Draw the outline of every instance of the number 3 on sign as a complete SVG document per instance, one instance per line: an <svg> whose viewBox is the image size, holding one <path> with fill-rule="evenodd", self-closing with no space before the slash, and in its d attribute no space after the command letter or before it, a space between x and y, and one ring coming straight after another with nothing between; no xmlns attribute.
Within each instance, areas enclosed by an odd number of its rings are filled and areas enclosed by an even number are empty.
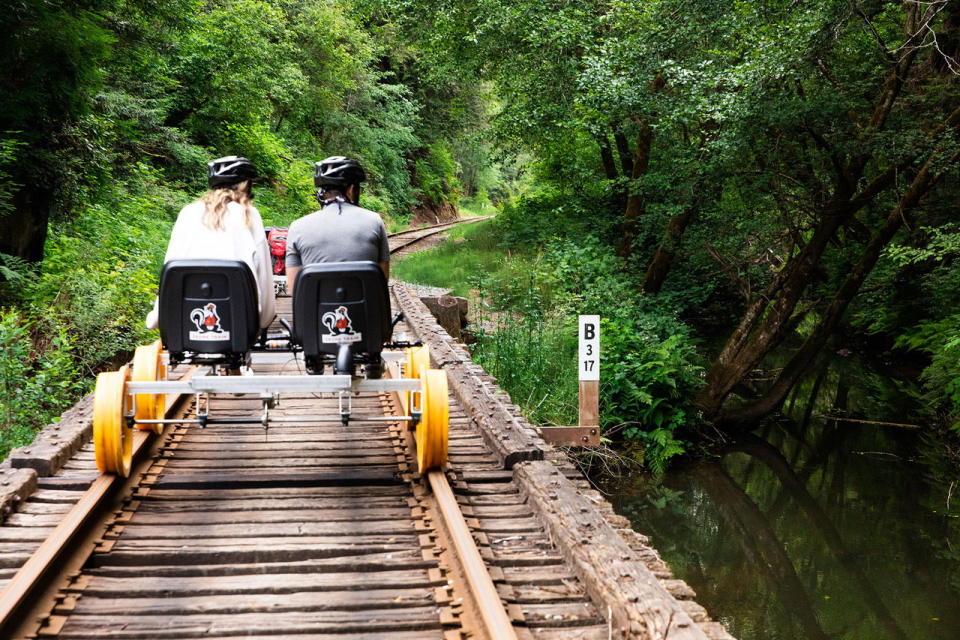
<svg viewBox="0 0 960 640"><path fill-rule="evenodd" d="M579 380L600 380L600 315L579 315Z"/></svg>

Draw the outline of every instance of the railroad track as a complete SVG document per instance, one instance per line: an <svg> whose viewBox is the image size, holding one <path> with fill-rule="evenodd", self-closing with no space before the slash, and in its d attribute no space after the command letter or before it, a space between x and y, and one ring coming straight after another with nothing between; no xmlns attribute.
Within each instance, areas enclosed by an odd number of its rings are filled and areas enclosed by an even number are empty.
<svg viewBox="0 0 960 640"><path fill-rule="evenodd" d="M449 465L420 475L407 423L388 419L402 414L396 394L367 392L354 398L354 408L378 422L318 423L307 418L337 411L337 398L305 393L284 395L270 415L283 419L268 429L258 425L169 425L160 436L138 431L132 444L139 452L128 478L96 473L91 443L38 479L36 489L0 527L0 638L309 638L325 640L456 638L600 640L612 637L729 640L730 636L692 600L687 586L673 579L654 551L619 518L597 508L603 501L560 453L549 453L514 407L401 284L391 287L393 308L408 314L396 332L425 340L450 382ZM259 398L218 395L210 398L212 412L239 417L260 415ZM258 375L298 374L303 364L288 354L284 360L266 356L253 365ZM169 404L171 415L188 418L195 409L192 395ZM290 298L279 298L279 314L289 318ZM29 450L16 455L34 464Z"/></svg>
<svg viewBox="0 0 960 640"><path fill-rule="evenodd" d="M486 216L469 219L460 220L394 233L389 236L390 251L392 255L404 255L412 250L415 245L429 238L433 237L454 226L461 224L468 224L489 219L493 216Z"/></svg>
<svg viewBox="0 0 960 640"><path fill-rule="evenodd" d="M337 638L599 638L607 635L603 619L548 542L548 537L512 485L490 482L503 476L497 458L470 427L470 419L451 398L451 464L459 487L455 492L445 472L416 473L409 429L404 423L352 423L349 428L284 422L265 431L262 426L172 426L153 444L146 435L137 435L142 458L127 481L108 475L98 476L70 511L46 516L33 524L58 523L46 542L0 595L5 631L11 637L223 638L252 634L272 637L337 634ZM337 399L312 394L286 395L272 414L284 418L337 412ZM234 416L257 415L261 405L255 396L210 398L210 411ZM364 393L354 400L354 408L367 414L398 415L397 398L385 393ZM297 373L301 365L294 361L253 365L258 374ZM18 534L39 538L43 526L31 527L28 514L13 517ZM93 466L89 449L68 464L65 471L88 471ZM45 505L55 492L41 490L31 502ZM487 542L483 552L477 549L476 539ZM192 406L174 410L187 416Z"/></svg>

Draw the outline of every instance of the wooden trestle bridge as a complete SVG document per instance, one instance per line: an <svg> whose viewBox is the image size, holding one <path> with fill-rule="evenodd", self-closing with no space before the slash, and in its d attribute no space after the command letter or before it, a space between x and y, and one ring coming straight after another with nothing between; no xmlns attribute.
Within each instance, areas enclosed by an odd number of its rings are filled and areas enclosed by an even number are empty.
<svg viewBox="0 0 960 640"><path fill-rule="evenodd" d="M391 306L406 315L395 331L427 344L432 366L445 372L449 393L449 456L445 467L420 474L409 423L401 421L403 398L396 392L360 392L351 407L371 421L319 422L312 418L341 410L334 393L296 392L284 394L270 414L280 420L270 424L168 424L160 434L138 430L131 444L136 451L128 478L97 472L91 434L92 397L87 397L0 466L0 638L260 638L333 640L451 638L600 640L615 637L683 640L731 638L719 623L711 621L686 584L673 578L655 550L591 487L562 451L550 447L463 347L444 332L402 282L390 285ZM257 396L224 394L209 398L209 412L257 418L263 409ZM255 375L301 375L302 360L274 355L253 357ZM194 395L168 397L166 417L191 420L197 409ZM290 317L290 298L280 297L278 315ZM187 367L178 367L169 378L190 374ZM400 236L393 243L410 250Z"/></svg>

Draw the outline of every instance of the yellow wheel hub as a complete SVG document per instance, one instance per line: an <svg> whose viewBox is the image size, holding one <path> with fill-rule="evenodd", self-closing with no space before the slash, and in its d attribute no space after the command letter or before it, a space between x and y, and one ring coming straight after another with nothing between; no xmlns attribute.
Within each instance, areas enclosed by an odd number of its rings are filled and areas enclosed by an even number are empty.
<svg viewBox="0 0 960 640"><path fill-rule="evenodd" d="M420 377L423 383L421 420L416 429L418 468L421 473L444 466L447 460L449 413L448 392L446 372L438 369L422 369Z"/></svg>
<svg viewBox="0 0 960 640"><path fill-rule="evenodd" d="M422 346L407 348L407 361L405 373L405 377L411 379L417 379L421 377L421 372L427 370L430 365L429 347L425 345ZM401 402L403 406L404 414L409 416L414 408L421 409L421 402L413 392L400 392Z"/></svg>
<svg viewBox="0 0 960 640"><path fill-rule="evenodd" d="M161 354L161 344L158 340L151 344L139 346L135 352L131 380L136 381L154 381L166 379L166 368L162 361ZM166 408L166 398L164 394L137 394L135 420L152 420L161 419L165 416ZM158 434L163 432L163 424L137 424L138 429L151 430Z"/></svg>
<svg viewBox="0 0 960 640"><path fill-rule="evenodd" d="M119 371L100 373L97 379L93 407L93 433L97 468L102 472L112 472L127 478L130 472L132 457L133 431L126 422L127 402L126 384L130 377L129 367L125 365Z"/></svg>

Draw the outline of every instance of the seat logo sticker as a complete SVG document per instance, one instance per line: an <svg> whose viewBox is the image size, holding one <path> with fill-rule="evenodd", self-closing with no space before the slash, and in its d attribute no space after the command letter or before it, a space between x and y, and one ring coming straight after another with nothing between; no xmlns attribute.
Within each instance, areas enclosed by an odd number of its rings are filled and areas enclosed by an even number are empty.
<svg viewBox="0 0 960 640"><path fill-rule="evenodd" d="M362 340L362 333L354 331L348 311L345 306L341 306L333 311L325 313L321 318L321 321L326 327L330 331L322 336L322 342L326 344L338 344L358 342Z"/></svg>
<svg viewBox="0 0 960 640"><path fill-rule="evenodd" d="M201 308L196 308L191 311L189 316L197 330L189 332L189 339L193 341L226 341L230 340L230 332L223 329L221 325L221 320L215 303L209 303Z"/></svg>

